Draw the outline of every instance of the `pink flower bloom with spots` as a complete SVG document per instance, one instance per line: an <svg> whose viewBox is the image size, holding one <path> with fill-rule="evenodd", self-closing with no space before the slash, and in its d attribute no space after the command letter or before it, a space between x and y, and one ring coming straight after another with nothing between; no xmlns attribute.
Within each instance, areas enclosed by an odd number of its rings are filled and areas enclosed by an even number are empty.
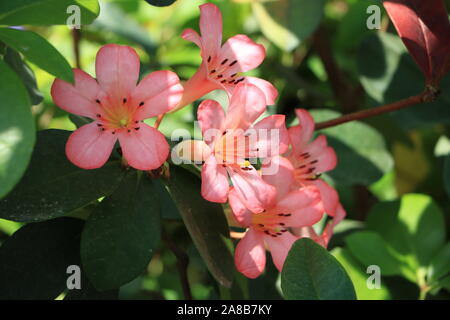
<svg viewBox="0 0 450 320"><path fill-rule="evenodd" d="M59 79L54 80L51 92L54 101L56 105L68 112L93 119L92 123L85 125L78 129L70 136L66 145L66 153L69 160L74 164L85 169L94 169L103 166L108 159L117 140L121 146L124 157L130 166L140 170L150 170L160 167L167 158L169 151L168 143L160 132L144 123L143 120L163 114L169 111L177 105L182 97L183 89L176 74L169 71L159 71L149 74L138 84L140 61L136 52L130 47L110 44L102 47L97 54L96 61L96 80L80 69L74 69L75 84L71 84Z"/></svg>
<svg viewBox="0 0 450 320"><path fill-rule="evenodd" d="M273 115L265 118L253 125L256 119L260 117L266 108L264 93L255 85L243 83L238 85L233 92L226 116L220 104L212 100L204 100L198 108L198 118L204 141L194 140L184 141L176 146L174 150L176 157L186 160L203 161L201 194L208 201L223 203L227 201L229 186L228 176L230 177L236 193L254 213L264 210L264 204L274 196L276 188L264 182L258 172L247 159L268 158L286 152L289 142L284 115Z"/></svg>
<svg viewBox="0 0 450 320"><path fill-rule="evenodd" d="M182 38L196 44L201 50L202 63L200 67L193 77L184 84L185 91L182 100L176 109L178 109L196 100L211 91L218 89L226 90L230 96L238 83L251 83L259 87L264 93L267 105L273 105L278 94L274 86L267 81L259 78L247 76L241 76L240 73L249 71L259 66L265 58L265 50L263 46L257 44L245 35L236 35L227 40L222 47L222 16L218 7L210 3L200 5L200 26L201 36L195 31L191 29L186 29L182 34Z"/></svg>
<svg viewBox="0 0 450 320"><path fill-rule="evenodd" d="M314 186L300 188L296 187L293 165L284 157L274 157L269 161L278 163L278 174L266 174L266 166L262 167L262 179L277 189L276 196L266 205L262 213L253 213L239 198L234 187L229 194L229 203L235 218L239 224L247 229L245 235L239 242L235 250L235 263L237 270L249 278L256 278L264 271L266 262L266 248L270 251L274 263L277 269L281 272L285 260L292 245L299 237L290 232L290 228L299 228L312 226L322 218L324 210L319 195L319 190Z"/></svg>
<svg viewBox="0 0 450 320"><path fill-rule="evenodd" d="M325 210L329 215L334 216L339 204L339 198L335 189L319 178L322 173L329 171L335 168L337 163L337 158L334 150L328 146L326 137L322 135L311 141L315 126L314 121L310 114L305 109L297 109L296 113L299 120L299 125L292 127L288 129L292 149L286 154L295 169L295 179L300 186L306 186L313 185L318 187Z"/></svg>

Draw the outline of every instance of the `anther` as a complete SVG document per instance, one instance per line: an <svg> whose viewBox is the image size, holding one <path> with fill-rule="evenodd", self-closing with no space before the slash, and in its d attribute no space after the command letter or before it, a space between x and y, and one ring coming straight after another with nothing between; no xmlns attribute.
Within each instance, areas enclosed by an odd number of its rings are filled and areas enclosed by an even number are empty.
<svg viewBox="0 0 450 320"><path fill-rule="evenodd" d="M139 127L138 127L133 128L137 131L141 128Z"/></svg>
<svg viewBox="0 0 450 320"><path fill-rule="evenodd" d="M232 74L230 77L232 78L236 76L238 74L236 73Z"/></svg>
<svg viewBox="0 0 450 320"><path fill-rule="evenodd" d="M228 81L226 80L222 80L221 83L226 83Z"/></svg>
<svg viewBox="0 0 450 320"><path fill-rule="evenodd" d="M99 130L104 131L105 131L105 128L102 128Z"/></svg>
<svg viewBox="0 0 450 320"><path fill-rule="evenodd" d="M101 115L100 114L96 114L97 119L98 118L101 118Z"/></svg>
<svg viewBox="0 0 450 320"><path fill-rule="evenodd" d="M127 101L127 99L125 98L123 98L123 103L126 103Z"/></svg>
<svg viewBox="0 0 450 320"><path fill-rule="evenodd" d="M221 63L221 65L224 65L228 60L229 59L224 59Z"/></svg>
<svg viewBox="0 0 450 320"><path fill-rule="evenodd" d="M236 79L235 84L239 84L237 83L244 81L245 79L246 78L241 78L237 80Z"/></svg>
<svg viewBox="0 0 450 320"><path fill-rule="evenodd" d="M117 133L114 131L112 131L112 134L115 135Z"/></svg>
<svg viewBox="0 0 450 320"><path fill-rule="evenodd" d="M96 103L100 104L102 102L98 99L96 99Z"/></svg>
<svg viewBox="0 0 450 320"><path fill-rule="evenodd" d="M211 61L211 56L209 56L207 62L210 63Z"/></svg>
<svg viewBox="0 0 450 320"><path fill-rule="evenodd" d="M131 131L130 129L127 130L129 134Z"/></svg>
<svg viewBox="0 0 450 320"><path fill-rule="evenodd" d="M214 69L210 71L210 74L213 74L217 71Z"/></svg>
<svg viewBox="0 0 450 320"><path fill-rule="evenodd" d="M231 84L235 82L235 81L236 80L232 80L227 83Z"/></svg>
<svg viewBox="0 0 450 320"><path fill-rule="evenodd" d="M97 123L98 128L99 127L102 127L103 125L99 123Z"/></svg>
<svg viewBox="0 0 450 320"><path fill-rule="evenodd" d="M139 103L139 107L141 107L145 104L144 103L143 101Z"/></svg>
<svg viewBox="0 0 450 320"><path fill-rule="evenodd" d="M270 232L268 230L264 230L264 234L265 233L268 235L270 235Z"/></svg>
<svg viewBox="0 0 450 320"><path fill-rule="evenodd" d="M260 227L264 227L264 224L259 224Z"/></svg>
<svg viewBox="0 0 450 320"><path fill-rule="evenodd" d="M237 60L234 60L229 66L231 67L232 66L237 63Z"/></svg>
<svg viewBox="0 0 450 320"><path fill-rule="evenodd" d="M310 164L314 164L318 162L317 158L316 160L311 161Z"/></svg>
<svg viewBox="0 0 450 320"><path fill-rule="evenodd" d="M285 226L285 223L279 223L279 225L284 226Z"/></svg>
<svg viewBox="0 0 450 320"><path fill-rule="evenodd" d="M217 79L223 78L223 75L221 74L217 76Z"/></svg>
<svg viewBox="0 0 450 320"><path fill-rule="evenodd" d="M299 169L302 169L306 167L306 165L303 165L299 166Z"/></svg>

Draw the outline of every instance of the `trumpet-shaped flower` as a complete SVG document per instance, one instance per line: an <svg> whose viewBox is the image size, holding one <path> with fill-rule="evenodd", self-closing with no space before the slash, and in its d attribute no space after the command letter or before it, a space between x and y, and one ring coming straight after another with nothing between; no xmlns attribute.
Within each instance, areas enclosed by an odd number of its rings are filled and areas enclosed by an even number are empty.
<svg viewBox="0 0 450 320"><path fill-rule="evenodd" d="M274 186L277 190L276 197L266 204L263 213L254 213L240 200L234 188L229 192L229 202L234 216L239 224L248 229L238 244L235 250L235 264L239 272L250 278L256 278L264 271L266 260L266 247L270 252L274 263L277 269L281 271L287 255L292 245L299 237L294 235L290 232L290 228L305 228L313 225L321 219L324 212L318 189L314 186L297 188L294 178L294 169L291 164L286 158L274 157L269 161L277 164L278 170L277 174L266 174L267 166L262 166L262 178L268 183Z"/></svg>
<svg viewBox="0 0 450 320"><path fill-rule="evenodd" d="M259 66L265 58L265 50L263 46L257 44L245 35L236 35L227 40L222 47L222 16L218 7L210 3L200 5L200 25L201 37L197 32L192 29L186 29L182 34L182 38L196 44L201 50L202 63L195 75L184 84L185 91L182 100L176 109L178 109L196 100L211 91L218 89L226 90L230 96L236 87L239 83L251 83L257 86L264 92L267 106L273 104L278 94L276 89L267 81L259 78L241 75L242 72L246 72Z"/></svg>
<svg viewBox="0 0 450 320"><path fill-rule="evenodd" d="M321 135L311 142L310 141L313 135L314 129L314 121L310 114L305 109L297 109L296 113L299 120L299 125L292 127L288 129L291 146L288 157L295 169L295 176L297 183L301 186L313 185L319 188L325 210L329 215L334 216L339 204L339 198L337 192L328 184L319 178L321 174L335 168L337 161L335 151L327 145L327 140L325 136Z"/></svg>
<svg viewBox="0 0 450 320"><path fill-rule="evenodd" d="M265 118L254 125L255 120L265 111L266 104L263 92L254 85L244 83L237 86L231 98L226 116L220 104L212 100L204 100L198 108L198 118L204 141L192 140L184 141L176 146L174 150L174 156L187 161L195 160L204 162L202 169L202 196L208 201L224 203L228 200L229 185L228 176L230 177L236 193L247 206L256 212L263 211L264 203L271 200L275 193L274 187L264 182L255 168L248 160L251 159L271 157L286 152L289 142L284 115L273 115Z"/></svg>
<svg viewBox="0 0 450 320"><path fill-rule="evenodd" d="M80 69L74 69L75 83L71 84L59 79L54 80L51 92L55 104L67 111L74 114L90 118L94 121L79 128L70 136L66 145L66 153L69 160L81 168L92 169L101 167L108 159L117 140L120 142L123 154L129 165L140 170L149 170L157 168L162 165L167 158L169 151L168 143L160 132L144 123L144 119L154 117L167 112L176 106L182 97L183 89L176 74L169 71L157 71L148 75L138 84L140 64L138 55L131 47L110 44L102 47L97 54L96 61L96 80Z"/></svg>

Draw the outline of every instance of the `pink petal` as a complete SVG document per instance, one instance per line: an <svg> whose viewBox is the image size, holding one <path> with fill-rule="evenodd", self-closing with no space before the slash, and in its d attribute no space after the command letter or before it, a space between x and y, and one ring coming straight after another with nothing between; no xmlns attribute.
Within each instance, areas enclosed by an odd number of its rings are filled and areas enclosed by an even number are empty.
<svg viewBox="0 0 450 320"><path fill-rule="evenodd" d="M203 59L210 57L208 56L214 57L220 48L222 41L222 16L220 11L218 7L211 3L207 3L200 6L200 27L201 35L202 51L202 55Z"/></svg>
<svg viewBox="0 0 450 320"><path fill-rule="evenodd" d="M261 64L265 57L265 48L261 45L257 44L251 39L245 35L239 34L228 39L221 48L219 54L219 60L228 59L229 62L238 61L227 69L227 73L230 74L241 72L246 72L254 69Z"/></svg>
<svg viewBox="0 0 450 320"><path fill-rule="evenodd" d="M316 171L321 173L329 171L335 168L337 163L337 159L336 154L333 148L329 147L327 144L327 139L325 135L321 135L312 142L308 144L306 148L304 148L304 152L307 152L311 154L311 157L319 161L315 165Z"/></svg>
<svg viewBox="0 0 450 320"><path fill-rule="evenodd" d="M99 168L105 164L111 153L117 139L116 135L113 135L110 130L103 131L98 128L97 124L94 122L83 126L72 133L69 138L66 145L66 154L69 160L75 165L84 169L94 169Z"/></svg>
<svg viewBox="0 0 450 320"><path fill-rule="evenodd" d="M189 28L183 31L181 37L185 40L190 41L194 43L199 47L201 48L201 39L200 35L194 30Z"/></svg>
<svg viewBox="0 0 450 320"><path fill-rule="evenodd" d="M227 166L226 169L229 174L237 194L246 207L252 212L259 213L268 207L274 202L276 195L276 189L264 181L256 170L251 166L247 167L253 169L249 170L243 170L240 166L236 165L234 166Z"/></svg>
<svg viewBox="0 0 450 320"><path fill-rule="evenodd" d="M250 227L242 240L240 240L236 247L235 252L235 263L237 270L243 274L247 277L252 279L256 278L264 271L265 267L266 259L266 255L262 237L262 235Z"/></svg>
<svg viewBox="0 0 450 320"><path fill-rule="evenodd" d="M184 140L176 145L172 150L172 161L177 164L184 163L189 163L202 164L205 160L209 158L211 154L211 150L207 144L203 141L199 140Z"/></svg>
<svg viewBox="0 0 450 320"><path fill-rule="evenodd" d="M295 155L299 155L306 151L304 150L311 139L314 131L315 125L314 121L309 112L304 109L296 109L297 118L299 119L299 125L289 128L289 135L292 147Z"/></svg>
<svg viewBox="0 0 450 320"><path fill-rule="evenodd" d="M273 115L265 118L257 123L253 128L257 134L257 141L256 145L252 149L258 150L256 154L258 158L263 158L270 157L285 153L288 149L289 145L289 139L288 132L285 125L285 115Z"/></svg>
<svg viewBox="0 0 450 320"><path fill-rule="evenodd" d="M99 84L112 100L122 101L123 98L128 98L135 88L139 77L140 62L137 53L130 47L113 44L109 44L104 46L98 51L96 59L96 74Z"/></svg>
<svg viewBox="0 0 450 320"><path fill-rule="evenodd" d="M197 116L204 140L209 145L213 144L217 138L221 137L224 130L225 120L225 114L223 109L219 103L213 100L204 100L200 105L197 112Z"/></svg>
<svg viewBox="0 0 450 320"><path fill-rule="evenodd" d="M289 251L293 244L298 238L293 235L289 232L284 232L281 236L273 237L264 235L264 240L267 245L269 249L275 266L281 273L285 261Z"/></svg>
<svg viewBox="0 0 450 320"><path fill-rule="evenodd" d="M274 211L280 213L291 214L291 216L285 217L282 218L287 227L297 227L310 226L318 222L322 218L324 211L322 202L320 200L320 194L318 189L313 186L309 186L296 190L292 191L279 201L278 202Z"/></svg>
<svg viewBox="0 0 450 320"><path fill-rule="evenodd" d="M228 196L228 200L233 214L238 223L242 225L244 227L248 227L251 223L251 217L252 213L248 210L240 199L235 190L234 187L231 187Z"/></svg>
<svg viewBox="0 0 450 320"><path fill-rule="evenodd" d="M326 213L332 216L334 216L336 210L339 203L339 197L337 191L325 182L325 181L319 179L317 180L308 181L307 184L316 186L319 189L320 193L320 197L323 203L324 209Z"/></svg>
<svg viewBox="0 0 450 320"><path fill-rule="evenodd" d="M239 128L245 130L264 112L266 108L265 97L262 91L255 86L251 84L240 83L236 87L231 98L226 118L226 129L234 129Z"/></svg>
<svg viewBox="0 0 450 320"><path fill-rule="evenodd" d="M339 204L336 211L335 215L333 219L325 228L323 232L321 237L322 237L324 243L324 247L327 247L330 240L333 234L335 226L339 223L345 218L346 214L345 210L344 209L341 204Z"/></svg>
<svg viewBox="0 0 450 320"><path fill-rule="evenodd" d="M277 156L272 158L263 165L261 169L262 179L266 182L276 187L278 200L284 197L288 192L292 190L295 181L294 174L294 169L290 161L285 158L280 156Z"/></svg>
<svg viewBox="0 0 450 320"><path fill-rule="evenodd" d="M158 168L166 161L169 153L169 146L164 136L157 130L141 122L139 130L132 130L131 132L123 131L119 132L119 141L122 149L123 155L128 162L129 165L134 168L140 170L150 170Z"/></svg>
<svg viewBox="0 0 450 320"><path fill-rule="evenodd" d="M73 69L75 82L73 85L60 79L55 79L51 89L51 93L54 103L66 111L78 115L84 116L95 119L96 115L99 111L99 108L95 100L104 98L104 93L98 84L97 81L88 74L79 69Z"/></svg>
<svg viewBox="0 0 450 320"><path fill-rule="evenodd" d="M138 121L166 113L175 107L180 101L183 94L183 88L178 77L174 72L168 71L157 71L151 73L144 78L133 91L130 100L131 104L139 108L136 116ZM142 106L138 107L142 102L144 103Z"/></svg>
<svg viewBox="0 0 450 320"><path fill-rule="evenodd" d="M244 82L249 83L255 85L260 89L262 90L266 98L266 104L269 105L274 105L276 100L278 96L278 92L276 88L269 82L263 79L255 77L247 76L246 76Z"/></svg>
<svg viewBox="0 0 450 320"><path fill-rule="evenodd" d="M202 168L201 176L202 178L201 195L207 200L212 202L225 203L227 200L229 188L229 184L227 174L225 168L218 164L214 156L212 155L207 159Z"/></svg>

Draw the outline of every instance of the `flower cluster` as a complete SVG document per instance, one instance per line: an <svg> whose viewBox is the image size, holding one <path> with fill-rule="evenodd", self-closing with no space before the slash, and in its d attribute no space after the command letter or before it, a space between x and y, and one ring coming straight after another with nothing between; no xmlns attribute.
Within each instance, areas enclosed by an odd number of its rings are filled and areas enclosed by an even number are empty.
<svg viewBox="0 0 450 320"><path fill-rule="evenodd" d="M120 143L124 159L130 166L140 170L151 170L160 167L169 156L169 147L163 135L156 129L145 124L143 120L175 111L217 89L226 91L229 98L227 112L217 101L205 100L199 105L197 116L203 139L183 141L171 152L181 159L201 163L202 195L207 201L229 203L236 223L247 230L235 249L235 263L238 270L249 278L254 278L264 272L267 248L270 252L275 265L281 271L289 249L295 240L302 237L309 237L326 247L336 224L344 218L345 212L340 204L337 192L319 177L336 166L336 155L323 135L313 140L314 121L306 110L296 109L299 124L287 130L284 115L273 115L260 119L266 110L266 106L275 103L277 91L269 81L241 74L260 66L265 57L265 48L244 35L237 35L229 39L222 45L222 15L215 5L209 3L200 6L200 35L192 29L185 30L181 37L195 43L201 50L202 64L194 76L182 85L177 75L169 71L155 71L139 81L139 57L131 47L110 44L101 48L96 57L96 80L82 70L74 69L75 83L71 84L59 79L55 80L51 92L55 103L64 110L94 120L72 133L66 145L66 153L69 160L81 168L92 169L101 167L108 159L116 142ZM325 219L324 214L332 217L320 235L312 226Z"/></svg>

